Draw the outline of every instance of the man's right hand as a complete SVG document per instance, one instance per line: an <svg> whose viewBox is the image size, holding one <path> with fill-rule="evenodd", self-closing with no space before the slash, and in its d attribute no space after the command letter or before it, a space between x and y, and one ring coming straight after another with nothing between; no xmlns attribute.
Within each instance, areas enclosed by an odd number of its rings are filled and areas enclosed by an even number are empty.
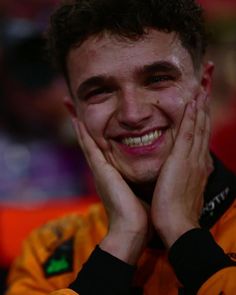
<svg viewBox="0 0 236 295"><path fill-rule="evenodd" d="M143 249L147 244L149 228L147 210L131 190L118 171L111 165L107 161L99 148L86 129L85 125L82 122L75 119L73 123L76 131L79 142L94 176L97 191L104 205L108 215L109 221L109 227L107 235L99 246L104 250L125 262L134 265L137 261Z"/></svg>

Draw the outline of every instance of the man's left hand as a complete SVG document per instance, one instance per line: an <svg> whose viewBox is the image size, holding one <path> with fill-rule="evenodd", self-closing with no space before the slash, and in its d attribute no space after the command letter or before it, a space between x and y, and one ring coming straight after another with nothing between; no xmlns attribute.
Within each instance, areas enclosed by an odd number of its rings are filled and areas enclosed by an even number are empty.
<svg viewBox="0 0 236 295"><path fill-rule="evenodd" d="M162 167L154 192L151 210L152 221L155 228L165 244L168 248L184 233L193 228L200 227L198 222L203 203L203 194L207 179L210 172L211 160L209 150L210 122L208 100L205 93L200 93L197 98L187 104L181 124L171 153Z"/></svg>

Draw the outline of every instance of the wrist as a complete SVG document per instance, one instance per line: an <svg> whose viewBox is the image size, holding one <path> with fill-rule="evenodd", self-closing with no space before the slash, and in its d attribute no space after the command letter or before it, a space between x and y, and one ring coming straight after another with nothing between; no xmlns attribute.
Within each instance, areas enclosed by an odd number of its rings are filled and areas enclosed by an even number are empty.
<svg viewBox="0 0 236 295"><path fill-rule="evenodd" d="M191 220L187 220L182 218L183 219L176 219L171 222L158 224L155 228L162 240L168 249L184 234L189 231L195 228L200 228L200 226L198 223Z"/></svg>
<svg viewBox="0 0 236 295"><path fill-rule="evenodd" d="M109 231L107 235L102 241L99 246L102 250L107 252L116 257L124 262L129 264L131 265L135 265L140 257L142 252L146 245L147 241L147 236L148 235L137 232L127 232L123 231L119 232L115 232Z"/></svg>

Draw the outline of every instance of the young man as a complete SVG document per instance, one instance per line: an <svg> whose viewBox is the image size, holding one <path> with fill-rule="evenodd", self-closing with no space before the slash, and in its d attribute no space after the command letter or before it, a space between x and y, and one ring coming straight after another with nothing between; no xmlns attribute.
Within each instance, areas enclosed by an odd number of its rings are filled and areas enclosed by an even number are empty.
<svg viewBox="0 0 236 295"><path fill-rule="evenodd" d="M232 295L236 293L236 264L233 259L236 255L236 241L234 229L236 225L235 196L235 177L223 168L219 161L210 155L208 145L210 131L209 102L213 64L203 61L206 43L201 9L194 1L134 0L82 0L65 2L54 14L49 34L52 51L65 75L71 94L66 100L79 141L94 175L97 190L103 205L96 205L87 216L80 217L75 215L50 223L32 234L24 245L24 253L14 265L10 277L7 295L36 294L70 295L103 294L152 294L165 295L169 294Z"/></svg>

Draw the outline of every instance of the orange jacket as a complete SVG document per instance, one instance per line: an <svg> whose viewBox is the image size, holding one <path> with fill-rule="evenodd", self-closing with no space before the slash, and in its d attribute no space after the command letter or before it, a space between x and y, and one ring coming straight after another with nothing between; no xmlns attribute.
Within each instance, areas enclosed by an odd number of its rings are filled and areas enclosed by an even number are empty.
<svg viewBox="0 0 236 295"><path fill-rule="evenodd" d="M145 249L135 269L122 262L115 261L123 270L117 278L115 271L110 273L106 269L106 261L116 259L108 254L105 260L94 268L88 265L94 266L91 257L102 249L94 249L105 235L107 230L107 217L101 204L96 204L91 207L86 215L81 216L74 214L67 216L55 221L50 222L43 227L34 231L24 243L22 255L13 263L8 282L9 288L5 295L78 295L80 286L76 291L77 277L79 272L79 282L88 279L89 288L96 290L96 284L93 280L93 272L98 268L97 274L103 287L111 283L116 285L114 290L128 282L138 290L143 290L139 293L126 293L130 294L161 295L193 294L202 295L236 295L236 242L236 202L230 193L235 193L235 177L233 187L227 186L223 191L224 181L216 190L220 189L219 194L210 199L205 205L204 211L207 215L204 222L211 226L211 236L207 230L196 229L187 233L177 241L169 253L163 248L151 245ZM213 226L211 224L211 217L218 214L214 209L225 207L224 212L220 212ZM126 283L125 272L129 272L132 279L128 278ZM96 292L81 292L81 295L96 294ZM127 294L124 292L116 293L111 291L106 294ZM210 264L212 273L206 271ZM197 289L190 289L196 283ZM98 291L98 295L107 293ZM208 244L213 245L208 250ZM86 272L92 274L89 278ZM179 291L183 286L185 290ZM198 239L198 235L204 239ZM217 244L221 247L219 250Z"/></svg>
<svg viewBox="0 0 236 295"><path fill-rule="evenodd" d="M75 278L92 251L106 233L107 223L102 207L99 205L94 205L87 216L81 217L74 215L69 216L48 224L42 228L33 232L24 245L23 249L23 253L14 264L9 277L9 287L7 295L43 295L47 294L54 295L73 295L78 294L69 289L65 289ZM136 274L136 281L144 287L144 294L173 295L178 294L177 289L180 285L168 261L166 252L154 249L146 249L139 262ZM227 254L231 254L232 257L236 258L236 201L227 212L222 216L220 220L211 230L214 238ZM232 267L224 268L215 274L203 284L198 293L200 295L217 295L221 294L232 295L236 295L236 266ZM73 270L67 271L66 264L64 267L65 271L63 274L63 265L54 266L54 273L53 270L53 262L51 262L51 276L45 276L45 268L43 267L48 259L64 241L70 241L70 238L74 239L73 256ZM46 269L50 274L50 266Z"/></svg>

